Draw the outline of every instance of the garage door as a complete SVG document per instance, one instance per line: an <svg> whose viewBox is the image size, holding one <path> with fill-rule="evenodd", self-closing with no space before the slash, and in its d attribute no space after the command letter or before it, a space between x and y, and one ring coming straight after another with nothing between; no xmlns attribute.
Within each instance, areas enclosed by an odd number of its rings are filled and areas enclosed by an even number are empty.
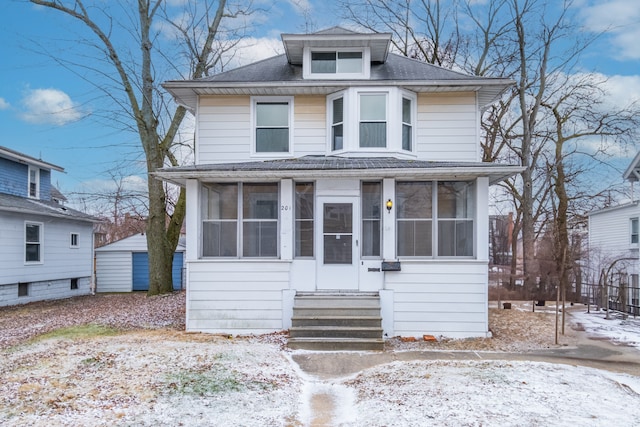
<svg viewBox="0 0 640 427"><path fill-rule="evenodd" d="M135 252L132 254L133 280L133 291L147 291L149 288L149 269L148 252ZM176 252L174 255L172 270L173 290L181 290L183 259L184 252Z"/></svg>

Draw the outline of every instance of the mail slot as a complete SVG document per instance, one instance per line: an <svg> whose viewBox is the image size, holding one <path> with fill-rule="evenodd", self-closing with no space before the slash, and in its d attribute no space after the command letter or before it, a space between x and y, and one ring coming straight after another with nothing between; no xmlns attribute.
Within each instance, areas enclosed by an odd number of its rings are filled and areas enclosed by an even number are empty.
<svg viewBox="0 0 640 427"><path fill-rule="evenodd" d="M401 265L399 261L389 262L383 261L381 267L383 272L384 271L401 271Z"/></svg>

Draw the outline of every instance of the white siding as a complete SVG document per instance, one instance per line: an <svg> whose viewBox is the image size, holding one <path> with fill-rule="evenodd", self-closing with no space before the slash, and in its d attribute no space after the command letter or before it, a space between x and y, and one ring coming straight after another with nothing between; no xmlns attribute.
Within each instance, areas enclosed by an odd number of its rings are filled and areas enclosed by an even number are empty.
<svg viewBox="0 0 640 427"><path fill-rule="evenodd" d="M78 278L78 289L71 289L71 279L45 281L39 282L29 282L29 291L27 296L18 297L18 284L4 285L0 285L0 306L4 306L22 304L38 301L68 298L77 296L90 294L90 277Z"/></svg>
<svg viewBox="0 0 640 427"><path fill-rule="evenodd" d="M285 262L246 261L211 262L201 261L188 263L188 271L187 298L189 302L187 312L187 330L216 333L253 334L272 332L283 329L283 290L289 289L290 277L290 263Z"/></svg>
<svg viewBox="0 0 640 427"><path fill-rule="evenodd" d="M474 93L446 93L444 94L419 94L418 98L417 119L417 154L420 159L436 161L478 161L478 149L479 139L477 126L478 115Z"/></svg>
<svg viewBox="0 0 640 427"><path fill-rule="evenodd" d="M110 251L108 252L96 252L96 292L132 292L132 253L127 251Z"/></svg>
<svg viewBox="0 0 640 427"><path fill-rule="evenodd" d="M394 314L393 335L421 337L425 334L454 338L477 337L484 337L488 336L487 266L486 262L474 261L439 261L423 262L403 261L401 272L387 272L385 276L386 282L385 289L393 292L393 310Z"/></svg>
<svg viewBox="0 0 640 427"><path fill-rule="evenodd" d="M216 97L202 97L200 101L197 126L198 142L196 146L197 152L196 156L198 163L205 164L244 161L249 160L251 151L250 96L218 96Z"/></svg>
<svg viewBox="0 0 640 427"><path fill-rule="evenodd" d="M30 282L51 281L91 276L93 269L93 224L86 222L81 222L34 215L19 215L11 213L3 212L0 219L0 274L0 285L13 284L20 282ZM37 222L42 224L41 263L25 263L25 221ZM71 233L77 233L79 237L79 246L71 249L70 240Z"/></svg>
<svg viewBox="0 0 640 427"><path fill-rule="evenodd" d="M310 155L326 154L327 149L326 96L299 96L295 98L294 117L294 156L299 157Z"/></svg>
<svg viewBox="0 0 640 427"><path fill-rule="evenodd" d="M630 244L630 219L636 217L640 217L640 209L637 202L629 205L617 207L593 213L589 217L589 247L590 269L596 281L601 269L608 267L614 260L622 258L638 258L638 245ZM638 263L626 263L633 266L631 273L638 273Z"/></svg>

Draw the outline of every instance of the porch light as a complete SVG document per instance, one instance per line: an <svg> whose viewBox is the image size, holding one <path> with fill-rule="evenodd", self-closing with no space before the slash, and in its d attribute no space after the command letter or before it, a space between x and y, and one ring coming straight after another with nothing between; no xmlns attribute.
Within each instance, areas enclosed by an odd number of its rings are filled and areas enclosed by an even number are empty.
<svg viewBox="0 0 640 427"><path fill-rule="evenodd" d="M393 203L391 199L388 199L386 203L386 208L388 212L389 214L393 206Z"/></svg>

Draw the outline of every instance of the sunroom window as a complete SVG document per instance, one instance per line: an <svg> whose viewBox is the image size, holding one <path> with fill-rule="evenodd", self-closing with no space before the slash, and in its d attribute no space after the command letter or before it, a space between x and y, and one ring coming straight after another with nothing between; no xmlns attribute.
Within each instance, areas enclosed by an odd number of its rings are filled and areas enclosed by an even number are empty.
<svg viewBox="0 0 640 427"><path fill-rule="evenodd" d="M382 184L379 182L363 182L362 187L362 257L380 257L381 253L381 214L382 192Z"/></svg>
<svg viewBox="0 0 640 427"><path fill-rule="evenodd" d="M474 253L475 182L471 181L458 181L454 182L396 182L397 234L397 256L402 257L472 257Z"/></svg>
<svg viewBox="0 0 640 427"><path fill-rule="evenodd" d="M296 183L295 188L295 257L314 257L314 183Z"/></svg>
<svg viewBox="0 0 640 427"><path fill-rule="evenodd" d="M238 253L243 257L278 257L278 222L279 218L278 205L278 184L274 183L239 184L235 183L225 184L206 184L202 190L202 257L238 257Z"/></svg>

